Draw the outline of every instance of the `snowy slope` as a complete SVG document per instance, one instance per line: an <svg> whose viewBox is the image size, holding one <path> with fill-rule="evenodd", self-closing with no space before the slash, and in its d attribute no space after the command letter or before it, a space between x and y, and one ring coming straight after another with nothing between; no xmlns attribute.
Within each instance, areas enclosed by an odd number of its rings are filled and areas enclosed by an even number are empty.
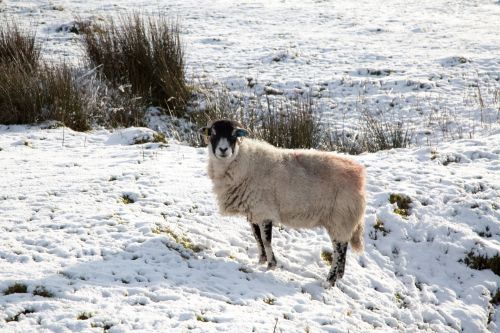
<svg viewBox="0 0 500 333"><path fill-rule="evenodd" d="M329 270L320 253L332 248L324 231L275 228L273 245L281 266L270 273L257 264L257 249L245 219L219 217L205 170L206 151L172 143L131 145L134 136L151 137L151 131L140 129L78 133L71 130L18 126L0 128L0 332L198 332L500 332L500 313L489 302L500 286L500 277L488 270L476 271L462 262L469 252L491 256L500 251L500 133L498 126L500 67L500 4L495 0L346 1L295 0L279 1L177 0L161 1L80 1L0 1L0 14L36 28L46 59L78 62L82 51L77 36L69 31L76 17L94 20L136 9L152 14L177 15L182 25L189 71L195 79L219 80L237 93L261 94L267 86L291 94L310 91L321 103L325 121L354 128L363 108L390 120L410 122L430 147L388 151L354 157L367 167L369 197L366 218L366 253L359 257L349 253L346 275L336 288L326 290L320 285ZM413 199L408 217L398 215L388 197L401 192ZM26 292L3 295L16 282L27 287ZM438 142L463 136L475 138L444 143ZM478 108L479 90L486 106ZM42 287L54 297L43 297Z"/></svg>
<svg viewBox="0 0 500 333"><path fill-rule="evenodd" d="M476 140L460 140L432 149L394 150L354 157L367 167L369 196L366 220L366 253L359 257L349 252L346 275L335 289L322 289L321 283L329 269L321 258L321 251L332 248L323 230L293 230L275 227L274 248L281 266L270 272L257 264L257 251L248 225L243 218L219 217L205 169L206 151L173 143L130 145L130 138L141 129L111 133L104 131L79 133L66 129L40 129L36 127L4 126L0 128L0 268L0 290L4 291L16 282L27 285L27 292L0 296L0 332L102 332L104 327L110 332L220 332L274 332L301 332L500 332L500 316L488 302L500 286L500 277L487 270L472 270L460 261L472 250L491 255L500 250L500 131ZM413 201L409 217L394 214L395 205L388 202L391 193L408 194ZM53 297L34 296L34 290L42 285ZM386 233L374 228L378 218L383 224ZM77 318L83 314L91 314L89 319Z"/></svg>

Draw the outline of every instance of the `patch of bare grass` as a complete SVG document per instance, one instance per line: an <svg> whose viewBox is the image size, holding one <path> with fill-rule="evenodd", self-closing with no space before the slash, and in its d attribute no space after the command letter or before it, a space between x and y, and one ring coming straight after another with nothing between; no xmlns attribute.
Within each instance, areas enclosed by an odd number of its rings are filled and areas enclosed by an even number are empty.
<svg viewBox="0 0 500 333"><path fill-rule="evenodd" d="M3 292L4 295L8 295L18 293L27 293L27 285L26 285L22 283L15 283L11 285L6 289Z"/></svg>
<svg viewBox="0 0 500 333"><path fill-rule="evenodd" d="M37 286L33 291L33 295L43 297L50 298L54 297L54 294L46 288L43 286Z"/></svg>

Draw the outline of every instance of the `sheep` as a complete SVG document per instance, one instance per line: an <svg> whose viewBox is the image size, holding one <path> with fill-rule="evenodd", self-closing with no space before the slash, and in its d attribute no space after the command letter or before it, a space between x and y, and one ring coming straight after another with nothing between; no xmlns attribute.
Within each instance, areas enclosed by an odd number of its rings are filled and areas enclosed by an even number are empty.
<svg viewBox="0 0 500 333"><path fill-rule="evenodd" d="M258 246L260 264L268 263L268 269L275 269L277 262L271 246L272 232L272 225L278 223L294 228L305 228L324 227L329 235L334 249L331 267L327 277L327 284L333 286L344 274L348 241L356 252L363 252L365 197L365 174L364 167L352 160L330 152L322 152L311 150L280 149L262 141L246 138L250 133L236 122L222 119L211 122L200 130L209 148L208 173L222 215L242 215L247 217Z"/></svg>

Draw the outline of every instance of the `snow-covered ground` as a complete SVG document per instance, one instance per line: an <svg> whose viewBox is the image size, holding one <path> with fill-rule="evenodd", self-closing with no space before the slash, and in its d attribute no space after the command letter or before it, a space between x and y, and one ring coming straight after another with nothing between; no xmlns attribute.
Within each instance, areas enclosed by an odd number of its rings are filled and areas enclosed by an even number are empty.
<svg viewBox="0 0 500 333"><path fill-rule="evenodd" d="M219 216L205 168L207 150L175 144L150 143L130 146L130 137L141 131L77 133L67 129L43 129L21 126L0 128L0 222L0 290L4 291L17 282L27 286L27 292L0 296L0 332L53 332L102 331L103 327L112 332L148 331L153 332L274 332L304 332L483 332L500 330L500 316L490 304L490 299L500 286L500 278L489 270L477 271L460 262L471 250L490 256L500 251L500 131L478 140L460 140L433 148L386 151L355 157L367 167L369 196L366 219L366 254L357 256L349 252L346 275L336 288L324 290L321 284L329 268L321 258L321 251L332 249L324 230L295 230L276 228L273 242L280 264L278 269L269 272L257 264L257 251L248 223L242 218L226 218ZM391 193L403 193L413 199L409 217L397 215L388 199ZM44 287L53 297L33 296L36 287ZM89 319L77 319L83 314L91 314Z"/></svg>
<svg viewBox="0 0 500 333"><path fill-rule="evenodd" d="M499 126L500 88L500 3L492 0L462 1L346 1L293 0L283 1L178 1L22 1L4 0L0 2L0 16L36 26L45 57L57 61L77 61L81 55L79 36L68 31L77 16L94 20L132 10L178 17L182 25L189 72L197 79L219 80L237 93L260 93L268 86L286 93L311 92L323 107L325 120L355 128L360 110L367 109L388 119L414 121L416 132L429 137L429 145L354 156L367 168L366 252L359 257L349 252L346 275L336 288L324 289L321 285L329 269L320 254L332 248L325 231L275 228L273 244L280 264L277 270L267 271L257 263L257 249L246 220L219 216L205 169L207 151L174 143L130 144L154 135L150 130L135 129L81 133L62 128L44 129L34 126L0 126L0 332L188 332L500 332L500 312L490 301L500 288L500 277L489 270L472 270L462 260L471 252L491 257L500 252L500 132ZM406 194L413 200L408 216L401 216L389 199L391 194ZM4 294L16 283L27 288L25 292ZM441 142L462 136L469 139ZM485 107L480 108L479 91Z"/></svg>
<svg viewBox="0 0 500 333"><path fill-rule="evenodd" d="M435 144L445 139L475 136L485 127L498 126L500 119L500 3L496 0L426 0L410 1L392 0L384 1L270 0L238 1L220 0L200 1L196 0L142 1L121 0L107 1L90 0L86 1L39 0L23 1L6 0L0 3L0 10L5 16L35 27L46 57L59 61L82 61L80 37L69 29L77 18L84 20L100 20L135 10L148 15L164 15L180 19L189 75L198 80L220 81L236 93L261 95L265 89L291 95L306 93L316 96L325 122L354 130L361 110L367 110L389 121L402 121L415 131L416 136L422 142Z"/></svg>

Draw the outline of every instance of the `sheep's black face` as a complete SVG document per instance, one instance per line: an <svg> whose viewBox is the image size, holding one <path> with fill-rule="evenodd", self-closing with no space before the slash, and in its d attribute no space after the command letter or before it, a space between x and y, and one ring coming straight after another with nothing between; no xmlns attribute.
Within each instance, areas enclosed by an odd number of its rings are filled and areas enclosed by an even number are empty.
<svg viewBox="0 0 500 333"><path fill-rule="evenodd" d="M235 157L238 151L238 137L247 136L248 132L238 126L238 123L228 120L219 120L214 122L210 125L201 129L202 134L206 136L209 140L209 148L215 157L222 160L229 160Z"/></svg>

